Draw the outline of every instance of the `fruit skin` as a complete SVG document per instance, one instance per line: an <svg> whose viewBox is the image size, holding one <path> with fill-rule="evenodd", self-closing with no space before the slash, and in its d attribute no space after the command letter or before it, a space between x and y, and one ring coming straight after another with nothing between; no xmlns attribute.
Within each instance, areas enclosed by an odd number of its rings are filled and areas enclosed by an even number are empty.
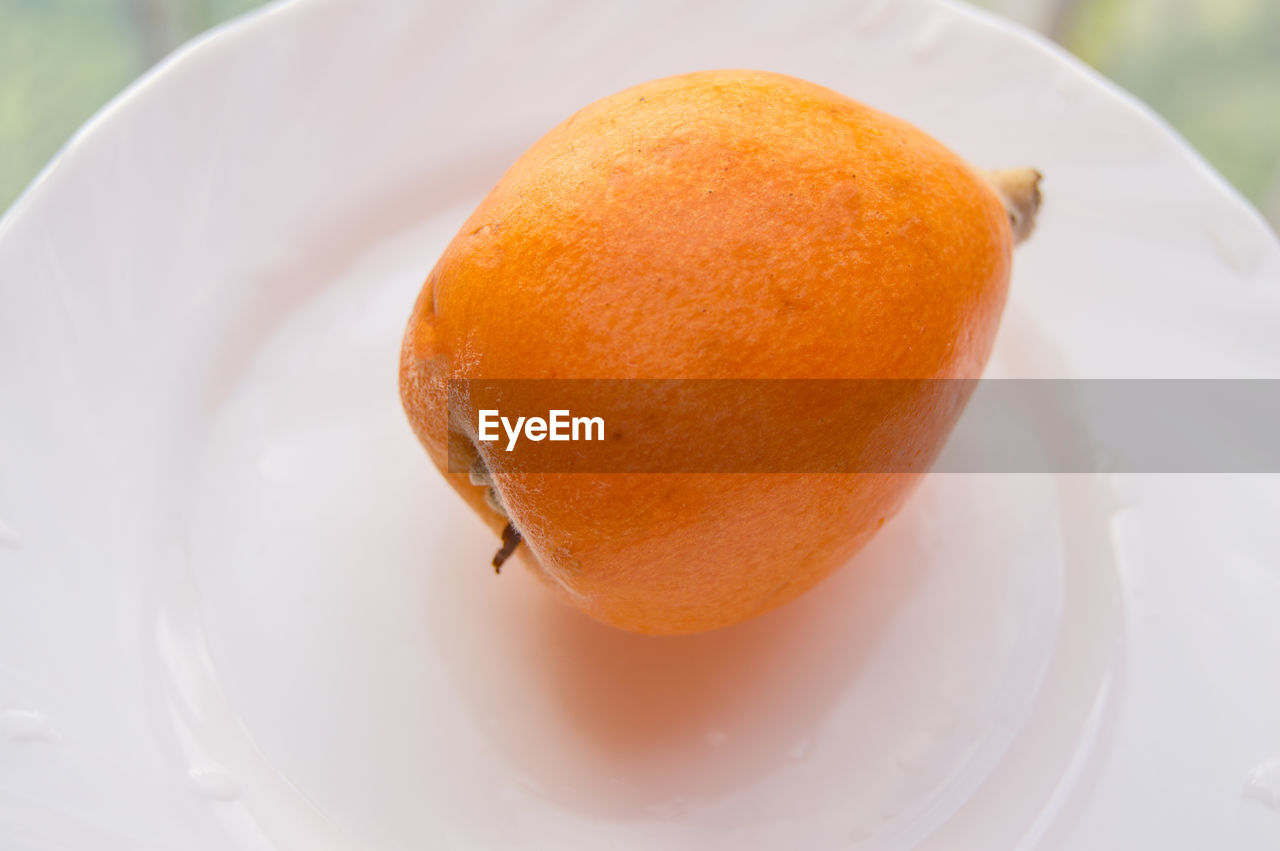
<svg viewBox="0 0 1280 851"><path fill-rule="evenodd" d="M990 353L1007 293L1013 236L1002 200L981 175L945 147L911 125L814 84L774 73L714 70L639 85L591 104L549 132L516 162L465 223L427 278L408 324L399 366L402 401L417 437L452 485L497 531L507 522L464 473L448 472L446 381L454 378L978 378ZM522 558L550 585L593 618L629 630L658 634L696 633L750 618L797 596L851 557L902 504L920 474L540 474L504 472L502 452L482 452L503 506L523 538ZM936 455L967 397L968 383L925 382L902 405L890 444L922 474ZM714 453L715 436L700 429L705 411L672 410L668 419L673 441L702 441ZM873 433L885 411L871 410L849 426L855 436ZM781 433L766 448L786 459L790 444Z"/></svg>

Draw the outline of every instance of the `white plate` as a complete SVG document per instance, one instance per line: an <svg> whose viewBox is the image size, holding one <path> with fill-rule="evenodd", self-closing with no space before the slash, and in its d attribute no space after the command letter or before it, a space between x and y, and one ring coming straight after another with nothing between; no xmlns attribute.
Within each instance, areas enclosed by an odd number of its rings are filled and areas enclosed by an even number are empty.
<svg viewBox="0 0 1280 851"><path fill-rule="evenodd" d="M573 109L632 82L699 68L748 66L805 76L912 120L980 165L1036 164L1048 175L1041 231L1017 256L1014 292L992 369L1023 376L1280 376L1280 248L1257 216L1156 118L1050 46L1001 22L939 2L649 3L625 9L560 0L510 5L314 2L272 7L186 48L93 120L0 224L0 837L4 849L425 848L1277 848L1280 835L1280 542L1274 530L1280 490L1275 477L935 476L852 566L800 601L745 626L690 639L652 640L610 631L559 607L518 570L496 580L485 566L495 541L441 483L402 420L395 386L398 337L421 279L467 211L520 151Z"/></svg>

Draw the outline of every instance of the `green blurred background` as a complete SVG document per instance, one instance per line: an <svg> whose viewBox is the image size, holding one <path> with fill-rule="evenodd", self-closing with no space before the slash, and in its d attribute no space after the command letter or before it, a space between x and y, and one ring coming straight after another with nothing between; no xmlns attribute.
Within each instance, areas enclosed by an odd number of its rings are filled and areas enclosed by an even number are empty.
<svg viewBox="0 0 1280 851"><path fill-rule="evenodd" d="M977 4L1045 33L1160 112L1280 229L1280 0L976 0ZM138 75L192 35L264 3L259 0L0 0L0 211L5 210L81 123Z"/></svg>

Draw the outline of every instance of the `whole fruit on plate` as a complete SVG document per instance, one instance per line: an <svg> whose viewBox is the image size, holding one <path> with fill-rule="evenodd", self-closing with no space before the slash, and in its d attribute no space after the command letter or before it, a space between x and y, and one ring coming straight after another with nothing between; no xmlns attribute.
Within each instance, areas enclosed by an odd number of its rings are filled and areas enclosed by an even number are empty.
<svg viewBox="0 0 1280 851"><path fill-rule="evenodd" d="M899 507L940 450L971 389L970 382L931 379L978 378L990 354L1006 297L1013 244L1029 234L1039 202L1038 173L1028 169L981 173L918 128L815 84L773 73L733 70L695 73L653 81L604 98L566 119L521 156L463 225L426 280L408 323L399 366L402 401L416 435L450 483L503 538L495 568L515 551L555 591L594 618L625 629L654 634L692 633L736 623L791 600L848 560ZM819 473L805 468L795 428L760 433L756 450L771 461L770 471L664 473L527 471L512 466L502 444L476 440L477 411L449 399L455 379L908 379L891 405L855 406L840 428L852 444L872 447L887 463L860 473ZM708 406L743 406L730 380L686 406L675 402L649 430L648 452L661 456L666 446L714 455L721 447L707 427ZM777 422L786 410L759 410L760 421ZM450 432L469 434L460 453ZM776 393L755 404L779 406Z"/></svg>

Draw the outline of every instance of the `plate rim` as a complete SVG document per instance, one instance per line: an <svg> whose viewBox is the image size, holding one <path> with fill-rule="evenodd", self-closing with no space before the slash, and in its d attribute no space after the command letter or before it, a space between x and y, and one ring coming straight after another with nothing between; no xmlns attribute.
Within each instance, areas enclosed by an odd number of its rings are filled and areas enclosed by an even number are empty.
<svg viewBox="0 0 1280 851"><path fill-rule="evenodd" d="M146 99L158 96L179 71L213 55L214 51L238 48L247 35L274 26L283 26L323 8L355 4L348 0L272 0L265 4L217 24L181 44L97 109L61 146L0 217L0 250L12 230L57 187L57 180L110 123L127 119L129 110ZM1280 235L1242 192L1223 177L1206 158L1166 119L1145 102L1040 33L996 13L958 0L915 0L925 6L931 6L967 18L968 22L1041 53L1045 57L1087 78L1096 88L1098 94L1129 110L1148 134L1177 149L1182 158L1225 198L1236 203L1270 239L1270 248L1280 253ZM886 0L864 0L862 6L887 5ZM584 0L566 0L584 5Z"/></svg>

